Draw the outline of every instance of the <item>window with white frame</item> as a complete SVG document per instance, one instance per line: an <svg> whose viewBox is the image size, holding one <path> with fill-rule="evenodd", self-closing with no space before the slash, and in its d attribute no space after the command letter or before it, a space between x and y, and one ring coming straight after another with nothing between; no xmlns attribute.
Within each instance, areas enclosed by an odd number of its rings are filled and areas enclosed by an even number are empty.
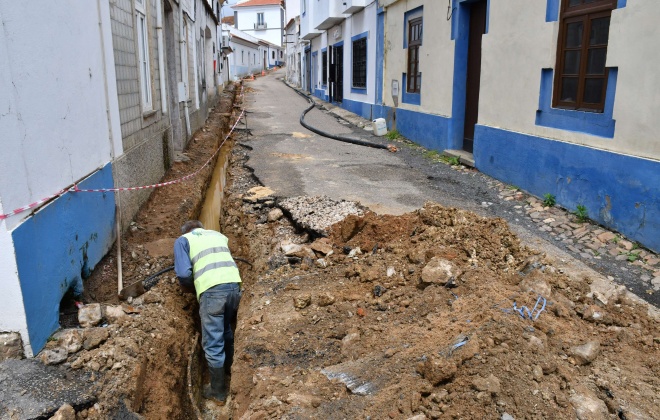
<svg viewBox="0 0 660 420"><path fill-rule="evenodd" d="M148 0L135 0L136 18L136 27L138 42L138 54L140 70L140 83L142 102L142 108L144 112L153 109L151 86L151 79L149 53L148 30L146 8Z"/></svg>

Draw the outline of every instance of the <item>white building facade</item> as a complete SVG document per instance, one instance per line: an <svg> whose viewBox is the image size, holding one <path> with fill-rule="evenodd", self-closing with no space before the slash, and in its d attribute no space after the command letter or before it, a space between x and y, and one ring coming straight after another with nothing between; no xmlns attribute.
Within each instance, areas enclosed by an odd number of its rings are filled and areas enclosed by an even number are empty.
<svg viewBox="0 0 660 420"><path fill-rule="evenodd" d="M114 187L112 160L123 152L112 42L110 11L108 1L82 2L64 0L56 3L43 1L37 6L31 2L1 2L0 9L3 30L0 34L0 125L4 149L0 156L0 214L4 215L46 197L52 197L47 203L0 220L0 279L3 285L0 300L0 331L12 331L21 333L25 355L30 357L44 346L48 337L58 328L60 298L69 290L82 293L83 281L98 260L108 251L114 240L115 198L113 194L67 192L51 196L76 184L83 188L110 188Z"/></svg>
<svg viewBox="0 0 660 420"><path fill-rule="evenodd" d="M376 1L358 1L336 2L326 0L312 1L306 0L301 3L300 38L308 43L303 47L302 82L303 88L321 99L327 100L368 119L372 119L376 102L376 94L378 87L376 75L377 69L377 50L378 46L377 25L378 5Z"/></svg>
<svg viewBox="0 0 660 420"><path fill-rule="evenodd" d="M216 52L218 1L126 0L81 2L65 1L56 3L39 0L37 4L21 2L2 2L0 9L3 30L0 34L0 92L0 126L6 152L0 155L0 273L4 291L0 300L0 331L19 332L28 358L39 351L59 325L60 300L67 294L80 295L92 270L115 242L117 214L121 215L121 224L126 227L151 192L77 192L72 189L107 189L148 185L158 182L171 163L174 150L183 150L193 132L202 126L218 96Z"/></svg>
<svg viewBox="0 0 660 420"><path fill-rule="evenodd" d="M285 20L284 2L281 0L243 0L232 6L234 13L234 24L237 29L252 36L266 41L280 47L284 47L283 40Z"/></svg>

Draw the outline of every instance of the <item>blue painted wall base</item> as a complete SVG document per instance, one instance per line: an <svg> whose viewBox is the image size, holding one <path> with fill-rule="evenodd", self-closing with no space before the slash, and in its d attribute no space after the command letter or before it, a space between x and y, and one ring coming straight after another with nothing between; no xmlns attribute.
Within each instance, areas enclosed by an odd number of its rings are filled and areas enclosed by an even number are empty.
<svg viewBox="0 0 660 420"><path fill-rule="evenodd" d="M113 193L66 193L29 218L12 232L15 248L19 279L22 292L30 343L35 354L43 348L48 338L59 326L59 308L61 299L71 287L82 293L83 279L89 276L94 267L108 251L114 242L115 198ZM107 165L79 184L81 189L109 188L114 187L111 164Z"/></svg>
<svg viewBox="0 0 660 420"><path fill-rule="evenodd" d="M475 163L479 170L504 182L515 185L539 197L547 193L554 194L559 205L574 211L578 205L584 205L588 209L590 219L617 231L655 251L660 251L660 162L615 153L485 126L477 125L475 132Z"/></svg>

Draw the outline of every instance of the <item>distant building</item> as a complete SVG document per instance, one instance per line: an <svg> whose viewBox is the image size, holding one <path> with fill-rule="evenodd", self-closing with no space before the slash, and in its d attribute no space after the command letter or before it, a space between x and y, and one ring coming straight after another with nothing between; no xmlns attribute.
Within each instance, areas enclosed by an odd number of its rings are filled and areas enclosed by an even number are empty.
<svg viewBox="0 0 660 420"><path fill-rule="evenodd" d="M301 87L301 63L303 55L302 43L301 43L299 38L300 30L300 16L296 16L289 21L285 28L286 34L286 47L285 45L287 67L286 68L286 79L289 83L299 87Z"/></svg>
<svg viewBox="0 0 660 420"><path fill-rule="evenodd" d="M249 35L266 41L283 48L284 20L285 13L283 0L243 0L232 6L234 13L234 24L235 28Z"/></svg>
<svg viewBox="0 0 660 420"><path fill-rule="evenodd" d="M224 23L221 30L223 43L222 49L228 52L226 60L228 73L223 76L231 80L237 80L241 78L255 74L260 74L262 71L282 64L281 59L284 55L283 48L279 46L252 36Z"/></svg>

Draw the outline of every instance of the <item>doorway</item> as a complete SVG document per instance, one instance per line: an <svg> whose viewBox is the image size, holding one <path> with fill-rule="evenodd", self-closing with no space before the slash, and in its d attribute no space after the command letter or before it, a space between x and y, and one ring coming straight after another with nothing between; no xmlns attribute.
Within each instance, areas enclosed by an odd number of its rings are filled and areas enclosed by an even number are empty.
<svg viewBox="0 0 660 420"><path fill-rule="evenodd" d="M306 50L305 53L305 79L306 89L310 94L312 93L311 72L311 50Z"/></svg>
<svg viewBox="0 0 660 420"><path fill-rule="evenodd" d="M263 51L263 70L267 70L268 69L267 64L268 60L267 55L267 51Z"/></svg>
<svg viewBox="0 0 660 420"><path fill-rule="evenodd" d="M474 138L475 126L478 121L478 116L480 85L482 46L482 37L486 30L487 8L487 0L480 0L469 5L470 15L467 66L466 99L465 106L465 118L464 129L463 150L472 153L474 148Z"/></svg>
<svg viewBox="0 0 660 420"><path fill-rule="evenodd" d="M330 66L330 78L329 82L331 83L330 96L331 94L330 102L342 102L343 98L343 43L330 47L330 55L331 59Z"/></svg>

